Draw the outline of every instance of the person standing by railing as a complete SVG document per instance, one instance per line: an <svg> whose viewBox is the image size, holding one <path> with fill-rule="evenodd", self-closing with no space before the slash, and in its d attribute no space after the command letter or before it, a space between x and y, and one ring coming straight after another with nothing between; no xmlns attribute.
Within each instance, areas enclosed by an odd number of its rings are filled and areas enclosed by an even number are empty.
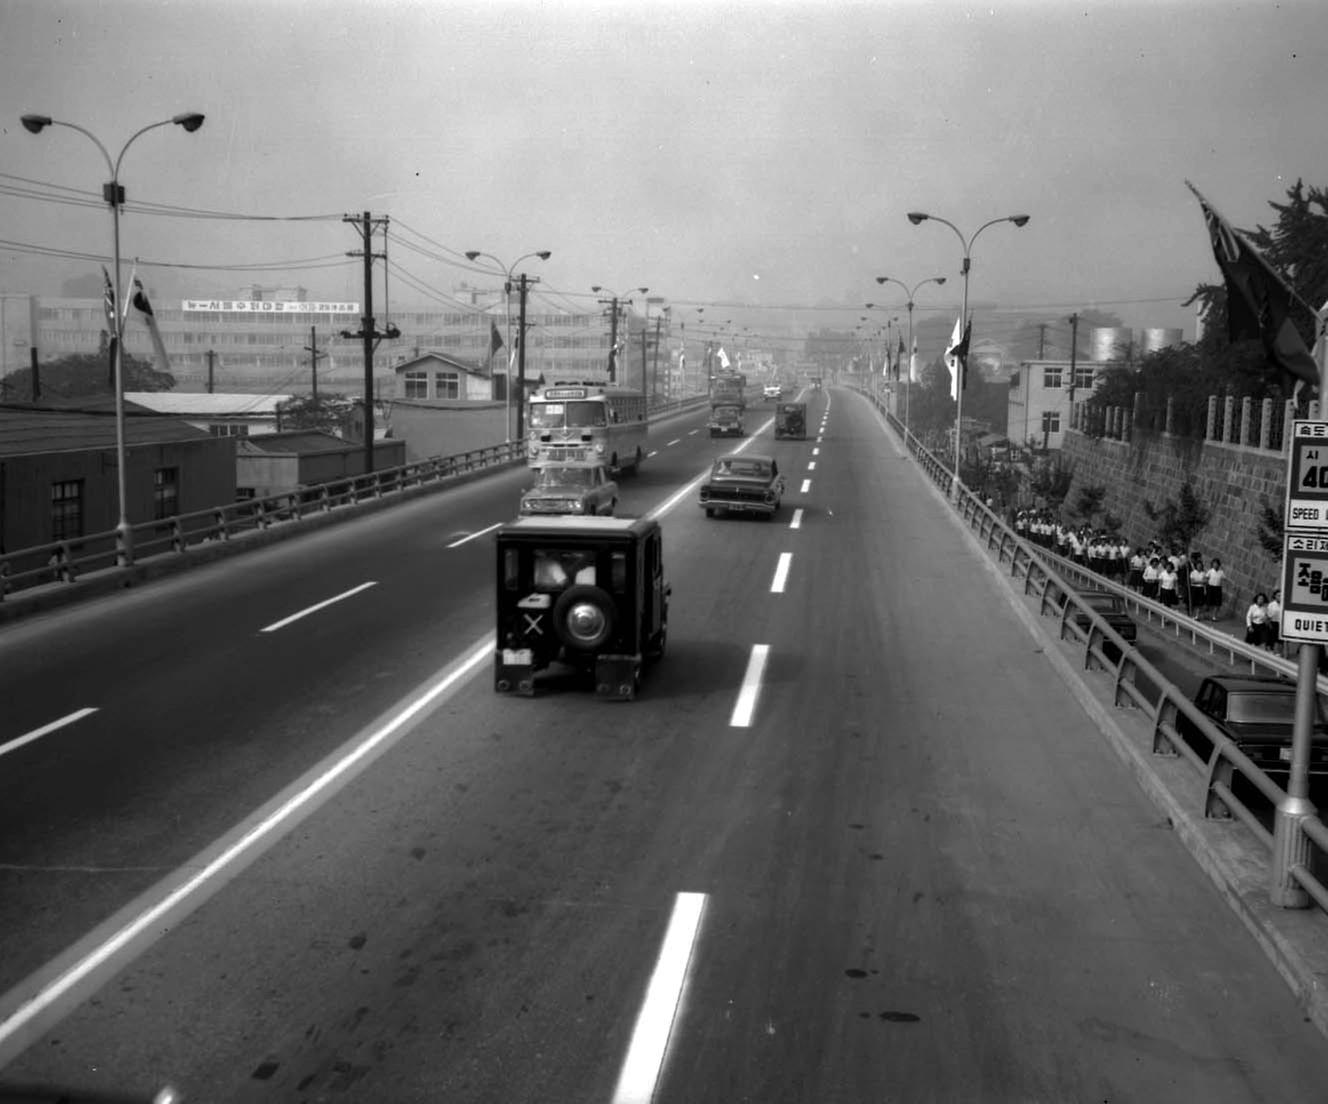
<svg viewBox="0 0 1328 1104"><path fill-rule="evenodd" d="M1247 610L1245 618L1246 630L1244 639L1246 643L1256 646L1263 646L1266 640L1268 615L1267 606L1268 600L1266 595L1262 592L1257 592Z"/></svg>
<svg viewBox="0 0 1328 1104"><path fill-rule="evenodd" d="M1142 574L1142 591L1144 598L1157 601L1161 568L1161 560L1155 555L1148 560Z"/></svg>
<svg viewBox="0 0 1328 1104"><path fill-rule="evenodd" d="M1224 574L1220 559L1213 557L1205 574L1206 591L1205 596L1205 605L1209 620L1216 622L1220 616L1224 600L1223 588Z"/></svg>
<svg viewBox="0 0 1328 1104"><path fill-rule="evenodd" d="M1272 597L1267 604L1266 611L1267 616L1264 645L1267 650L1280 654L1282 650L1281 625L1282 610L1280 589L1274 591Z"/></svg>
<svg viewBox="0 0 1328 1104"><path fill-rule="evenodd" d="M1168 559L1163 559L1161 563L1157 580L1158 590L1158 596L1162 603L1170 609L1176 608L1178 601L1177 587L1178 581L1178 575L1175 565Z"/></svg>

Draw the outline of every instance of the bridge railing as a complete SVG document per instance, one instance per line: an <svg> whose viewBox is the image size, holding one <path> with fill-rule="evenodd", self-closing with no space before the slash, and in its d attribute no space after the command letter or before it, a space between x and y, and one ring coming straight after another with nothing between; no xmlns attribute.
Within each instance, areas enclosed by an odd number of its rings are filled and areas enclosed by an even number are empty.
<svg viewBox="0 0 1328 1104"><path fill-rule="evenodd" d="M1041 615L1058 619L1060 637L1082 645L1084 669L1102 671L1111 681L1113 707L1140 710L1149 716L1152 756L1183 761L1202 778L1202 816L1207 819L1238 819L1269 854L1268 874L1271 893L1293 882L1323 911L1328 912L1328 888L1314 869L1328 869L1328 828L1316 812L1290 821L1290 830L1309 847L1274 847L1274 834L1263 817L1233 790L1239 776L1274 810L1287 798L1286 790L1255 763L1130 642L1125 640L1077 594L1074 580L1117 593L1134 609L1179 632L1181 628L1195 640L1206 640L1213 654L1226 653L1231 663L1294 677L1296 665L1220 633L1205 630L1192 620L1067 562L1024 540L976 495L954 478L953 470L926 449L876 397L868 394L930 477L943 489L957 512L999 564L1008 564L1011 575L1022 582L1025 595L1035 598ZM1209 758L1201 757L1182 736L1176 724L1182 717L1211 743ZM1307 853L1310 861L1278 868L1282 856ZM1318 692L1328 691L1328 680L1318 679Z"/></svg>
<svg viewBox="0 0 1328 1104"><path fill-rule="evenodd" d="M297 525L307 519L401 493L409 489L516 462L526 456L523 442L509 441L448 456L440 456L327 483L132 525L130 529L133 560L181 554L198 546L280 526ZM0 554L0 602L15 592L53 584L72 583L90 574L127 565L131 558L115 529ZM707 396L694 396L650 405L651 420L705 405Z"/></svg>

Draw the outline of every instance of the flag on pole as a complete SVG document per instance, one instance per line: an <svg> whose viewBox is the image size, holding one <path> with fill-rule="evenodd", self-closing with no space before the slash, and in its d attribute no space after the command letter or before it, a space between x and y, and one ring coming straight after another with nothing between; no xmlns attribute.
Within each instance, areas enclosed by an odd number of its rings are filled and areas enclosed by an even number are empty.
<svg viewBox="0 0 1328 1104"><path fill-rule="evenodd" d="M902 361L906 353L906 347L901 334L898 339L896 351L893 377L897 382L900 378Z"/></svg>
<svg viewBox="0 0 1328 1104"><path fill-rule="evenodd" d="M1252 245L1223 219L1190 182L1185 181L1200 203L1217 264L1223 275L1227 293L1228 332L1230 340L1260 339L1269 359L1282 373L1289 390L1293 381L1300 381L1318 389L1320 384L1318 366L1291 318L1290 312L1295 293Z"/></svg>
<svg viewBox="0 0 1328 1104"><path fill-rule="evenodd" d="M496 322L491 320L490 359L503 346L504 342L502 337L496 327Z"/></svg>
<svg viewBox="0 0 1328 1104"><path fill-rule="evenodd" d="M116 315L115 292L110 276L106 268L102 265L104 280L104 312L111 339L114 340L116 330L115 319Z"/></svg>
<svg viewBox="0 0 1328 1104"><path fill-rule="evenodd" d="M910 356L909 371L909 382L914 383L918 382L917 354L917 343L916 336L913 340L912 349Z"/></svg>
<svg viewBox="0 0 1328 1104"><path fill-rule="evenodd" d="M155 363L158 371L169 374L170 368L169 361L161 334L152 308L141 280L134 276L132 283L133 291L131 303L139 311L149 331L153 346Z"/></svg>
<svg viewBox="0 0 1328 1104"><path fill-rule="evenodd" d="M721 344L716 355L723 369L727 370L730 366L730 359Z"/></svg>
<svg viewBox="0 0 1328 1104"><path fill-rule="evenodd" d="M963 334L962 317L957 317L951 339L944 356L946 366L950 374L950 398L956 401L958 394L960 371L960 365L956 353L963 342Z"/></svg>

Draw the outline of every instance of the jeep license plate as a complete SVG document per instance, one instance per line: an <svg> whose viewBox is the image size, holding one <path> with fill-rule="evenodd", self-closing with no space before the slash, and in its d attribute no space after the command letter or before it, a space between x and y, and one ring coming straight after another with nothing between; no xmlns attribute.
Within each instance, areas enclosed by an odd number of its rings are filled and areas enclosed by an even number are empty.
<svg viewBox="0 0 1328 1104"><path fill-rule="evenodd" d="M509 666L530 666L533 662L533 653L531 649L502 649L502 664Z"/></svg>

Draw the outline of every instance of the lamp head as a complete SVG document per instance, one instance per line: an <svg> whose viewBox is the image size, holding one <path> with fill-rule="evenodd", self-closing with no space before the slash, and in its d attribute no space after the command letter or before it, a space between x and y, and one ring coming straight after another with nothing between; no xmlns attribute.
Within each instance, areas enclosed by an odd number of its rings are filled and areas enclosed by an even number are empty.
<svg viewBox="0 0 1328 1104"><path fill-rule="evenodd" d="M1030 216L1026 214L1018 214L1020 215L1010 216L1009 219L1016 227L1022 227L1029 221Z"/></svg>
<svg viewBox="0 0 1328 1104"><path fill-rule="evenodd" d="M917 225L930 217L928 214L920 212L910 212L906 215L908 219L912 224Z"/></svg>
<svg viewBox="0 0 1328 1104"><path fill-rule="evenodd" d="M933 279L939 285L944 285L946 281L946 277L940 276Z"/></svg>
<svg viewBox="0 0 1328 1104"><path fill-rule="evenodd" d="M600 293L605 289L600 285L593 285L590 290L594 293Z"/></svg>
<svg viewBox="0 0 1328 1104"><path fill-rule="evenodd" d="M645 294L649 291L649 287L640 287L636 289L640 294Z"/></svg>
<svg viewBox="0 0 1328 1104"><path fill-rule="evenodd" d="M536 253L537 257L542 260L548 260L551 255L551 251L540 251Z"/></svg>
<svg viewBox="0 0 1328 1104"><path fill-rule="evenodd" d="M888 281L890 277L884 276L879 276L875 278L878 284L882 285Z"/></svg>
<svg viewBox="0 0 1328 1104"><path fill-rule="evenodd" d="M868 309L874 309L875 304L868 302L863 305Z"/></svg>
<svg viewBox="0 0 1328 1104"><path fill-rule="evenodd" d="M21 123L25 129L34 134L40 133L42 129L51 124L53 120L48 116L32 114L26 114L21 117Z"/></svg>
<svg viewBox="0 0 1328 1104"><path fill-rule="evenodd" d="M480 251L466 251L465 257L472 262L476 260L480 255Z"/></svg>
<svg viewBox="0 0 1328 1104"><path fill-rule="evenodd" d="M205 118L204 114L195 112L177 114L171 120L174 124L179 125L187 132L192 133L198 130L203 124Z"/></svg>

